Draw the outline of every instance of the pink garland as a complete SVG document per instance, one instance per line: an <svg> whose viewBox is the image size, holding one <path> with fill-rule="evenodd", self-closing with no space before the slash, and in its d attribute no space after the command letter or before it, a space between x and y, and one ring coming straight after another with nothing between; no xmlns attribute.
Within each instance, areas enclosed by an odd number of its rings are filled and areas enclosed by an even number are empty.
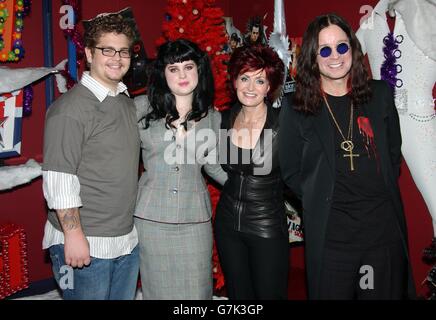
<svg viewBox="0 0 436 320"><path fill-rule="evenodd" d="M74 43L76 47L77 63L77 68L79 69L82 63L82 58L83 60L85 50L84 45L83 37L78 30L77 26L77 22L81 20L80 8L81 8L81 0L62 0L62 4L71 6L73 8L75 19L74 27L71 29L67 28L63 30L65 38L70 39ZM64 70L61 72L67 79L67 90L71 89L75 85L76 81L72 78L68 67L68 63L67 63Z"/></svg>

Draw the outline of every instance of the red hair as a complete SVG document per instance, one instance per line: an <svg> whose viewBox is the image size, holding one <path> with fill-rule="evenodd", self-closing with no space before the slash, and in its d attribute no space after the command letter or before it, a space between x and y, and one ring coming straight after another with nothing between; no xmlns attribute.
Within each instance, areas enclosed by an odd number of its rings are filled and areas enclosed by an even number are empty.
<svg viewBox="0 0 436 320"><path fill-rule="evenodd" d="M245 46L235 49L231 56L228 67L228 71L230 78L230 91L232 96L232 100L237 101L236 91L234 85L234 84L240 74L242 74L248 71L250 72L260 70L264 70L270 86L270 89L267 95L267 99L271 102L273 102L277 96L278 91L283 84L284 78L284 64L275 51L269 47L258 45L254 46Z"/></svg>

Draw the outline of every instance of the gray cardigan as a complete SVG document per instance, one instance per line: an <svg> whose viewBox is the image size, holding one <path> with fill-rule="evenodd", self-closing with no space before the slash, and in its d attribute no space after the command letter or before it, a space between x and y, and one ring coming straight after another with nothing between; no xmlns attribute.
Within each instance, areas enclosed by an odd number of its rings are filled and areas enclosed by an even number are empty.
<svg viewBox="0 0 436 320"><path fill-rule="evenodd" d="M209 221L212 213L209 193L201 170L203 166L208 175L222 185L227 179L227 175L223 170L218 162L218 143L221 114L216 111L210 111L207 116L188 128L185 138L173 138L173 130L165 128L165 120L152 121L147 129L144 129L144 117L149 111L149 103L146 96L140 96L135 98L140 136L141 140L142 157L145 169L139 181L138 193L136 205L135 216L145 219L167 223L195 223Z"/></svg>

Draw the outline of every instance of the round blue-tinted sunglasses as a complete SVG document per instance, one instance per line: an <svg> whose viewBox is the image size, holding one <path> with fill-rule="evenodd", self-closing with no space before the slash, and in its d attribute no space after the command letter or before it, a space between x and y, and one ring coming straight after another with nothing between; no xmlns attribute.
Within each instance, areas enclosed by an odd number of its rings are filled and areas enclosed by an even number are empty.
<svg viewBox="0 0 436 320"><path fill-rule="evenodd" d="M329 57L332 53L333 49L331 47L327 46L323 47L319 50L319 55L324 58L325 58ZM347 43L341 43L336 46L336 51L341 55L347 53L350 47L349 46Z"/></svg>

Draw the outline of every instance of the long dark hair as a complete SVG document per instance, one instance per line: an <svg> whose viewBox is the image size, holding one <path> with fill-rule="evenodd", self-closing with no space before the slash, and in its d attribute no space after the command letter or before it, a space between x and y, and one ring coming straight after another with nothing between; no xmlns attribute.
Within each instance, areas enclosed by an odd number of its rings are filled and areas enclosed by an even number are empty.
<svg viewBox="0 0 436 320"><path fill-rule="evenodd" d="M154 121L165 118L167 128L174 127L170 124L175 120L180 119L176 106L175 96L171 92L168 86L165 76L165 69L167 65L191 60L195 62L198 72L198 84L193 93L193 97L192 110L187 114L186 119L182 124L186 129L188 120L198 121L207 116L209 108L213 108L214 94L214 81L210 61L206 53L201 50L195 43L185 39L178 39L173 41L169 41L163 44L159 47L157 57L152 66L148 87L148 97L152 111L145 117L145 128L149 127L150 121Z"/></svg>
<svg viewBox="0 0 436 320"><path fill-rule="evenodd" d="M301 51L297 59L296 91L294 97L294 103L297 110L311 114L315 114L320 111L322 104L322 92L320 75L317 58L319 34L321 30L331 25L335 25L342 29L347 35L352 51L352 63L348 85L351 90L349 94L354 106L358 107L368 102L371 96L371 92L369 86L369 78L363 60L363 55L359 41L348 23L342 18L335 14L326 14L318 17L310 23L304 34Z"/></svg>

